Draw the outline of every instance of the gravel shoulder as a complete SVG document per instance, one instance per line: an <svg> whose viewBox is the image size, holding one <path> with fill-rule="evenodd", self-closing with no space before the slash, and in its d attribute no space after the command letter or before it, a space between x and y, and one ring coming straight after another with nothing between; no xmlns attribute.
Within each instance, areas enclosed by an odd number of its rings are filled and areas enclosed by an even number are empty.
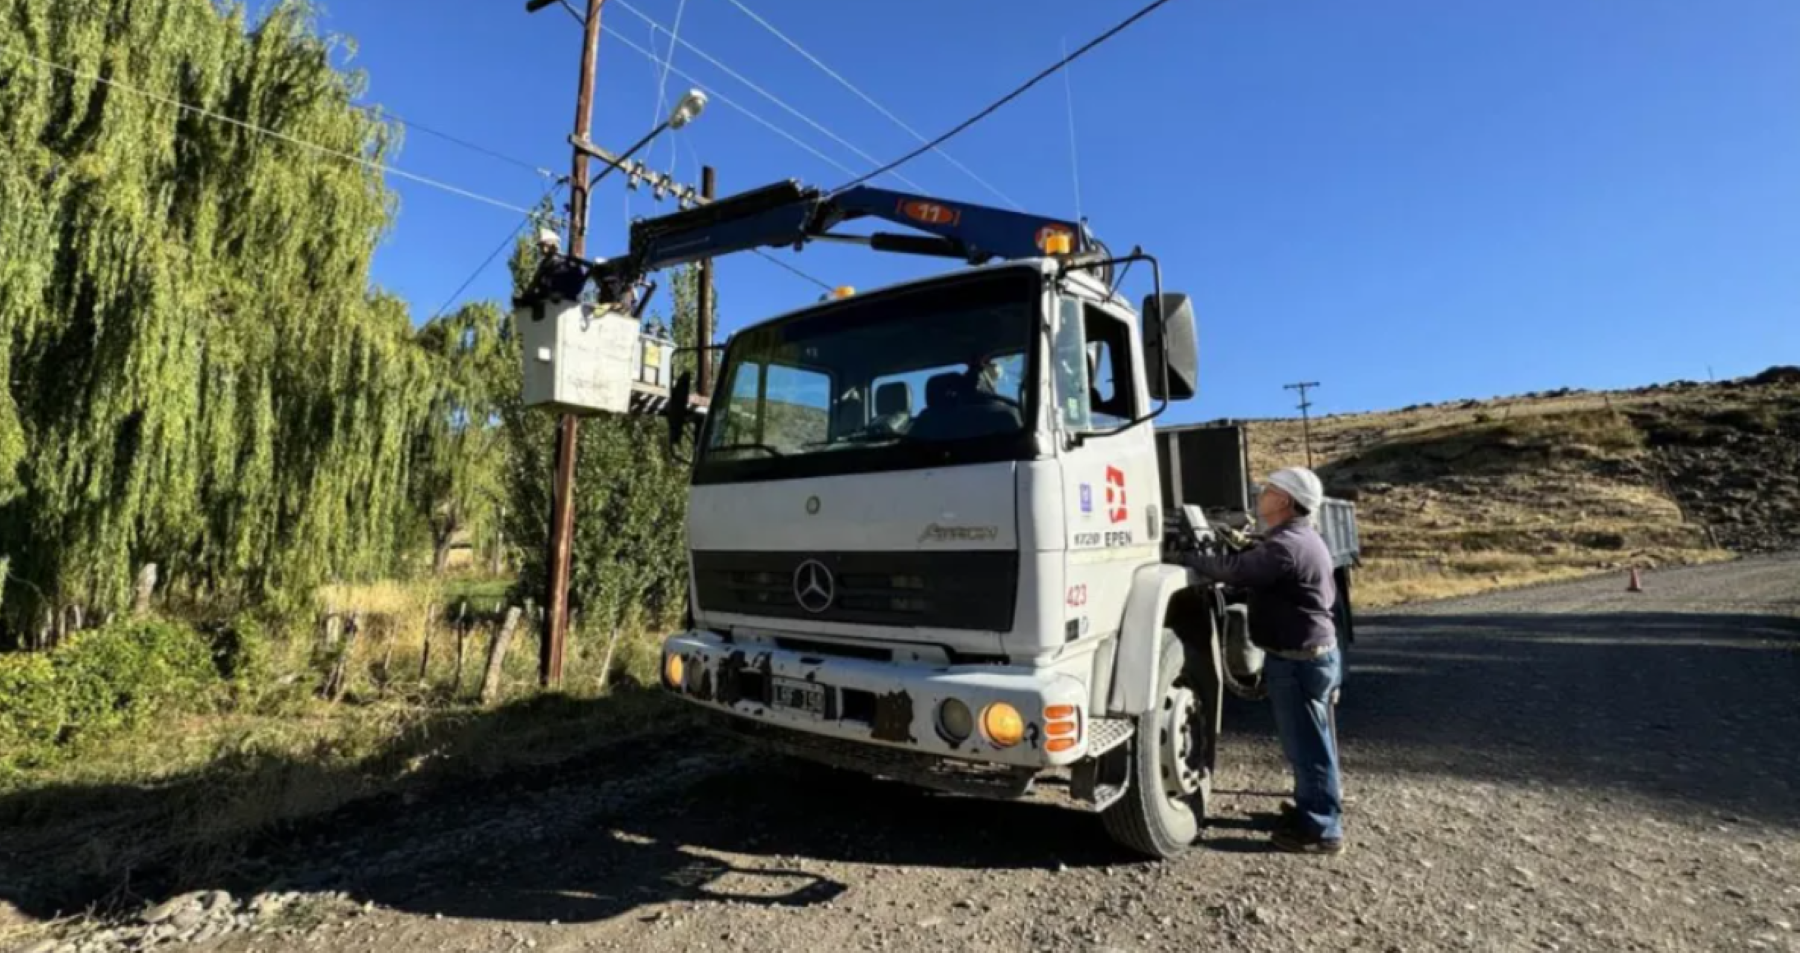
<svg viewBox="0 0 1800 953"><path fill-rule="evenodd" d="M1046 807L965 800L745 758L708 738L666 734L565 771L419 804L376 805L265 851L243 869L204 887L231 892L180 900L164 919L232 925L183 948L226 951L347 950L1190 950L1202 945L1243 950L1800 950L1800 629L1800 557L1774 557L1648 574L1638 595L1614 577L1414 607L1361 620L1341 710L1351 851L1331 861L1267 853L1262 832L1288 784L1266 707L1229 705L1215 820L1199 850L1161 866L1120 855L1092 816ZM101 940L89 929L63 942L104 952L141 945L142 929Z"/></svg>

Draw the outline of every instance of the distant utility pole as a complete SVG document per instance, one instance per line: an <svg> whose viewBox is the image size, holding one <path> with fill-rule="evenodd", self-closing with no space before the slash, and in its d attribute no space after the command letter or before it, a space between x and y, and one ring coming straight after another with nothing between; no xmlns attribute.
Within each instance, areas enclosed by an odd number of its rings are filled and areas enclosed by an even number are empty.
<svg viewBox="0 0 1800 953"><path fill-rule="evenodd" d="M714 311L713 260L709 257L699 261L699 285L697 299L697 342L698 394L710 398L713 386L713 355L709 349L713 341L715 315ZM708 203L715 198L716 173L712 165L702 166L701 197Z"/></svg>
<svg viewBox="0 0 1800 953"><path fill-rule="evenodd" d="M1310 440L1310 425L1309 410L1312 404L1308 398L1308 390L1320 386L1319 382L1301 382L1284 385L1284 389L1299 391L1301 402L1297 405L1301 412L1303 419L1303 430L1307 463L1309 469L1313 468L1313 458Z"/></svg>
<svg viewBox="0 0 1800 953"><path fill-rule="evenodd" d="M562 679L568 624L568 597L574 517L573 496L579 433L579 417L566 413L561 416L557 431L554 483L548 563L547 617L540 649L540 680L545 688L559 687ZM591 129L597 53L603 0L587 0L575 119L575 138L586 143ZM588 154L578 147L574 150L570 190L569 256L584 259L590 183ZM527 11L536 12L555 0L528 0Z"/></svg>

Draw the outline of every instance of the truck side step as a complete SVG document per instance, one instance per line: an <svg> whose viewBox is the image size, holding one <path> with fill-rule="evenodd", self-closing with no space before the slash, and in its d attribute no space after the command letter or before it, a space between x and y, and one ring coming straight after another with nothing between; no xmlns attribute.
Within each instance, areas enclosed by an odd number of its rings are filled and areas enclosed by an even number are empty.
<svg viewBox="0 0 1800 953"><path fill-rule="evenodd" d="M1133 736L1135 729L1134 719L1094 717L1089 720L1089 740L1088 753L1089 757L1096 757L1122 745Z"/></svg>
<svg viewBox="0 0 1800 953"><path fill-rule="evenodd" d="M1128 785L1099 785L1093 791L1093 801L1088 810L1096 812L1102 812L1123 797L1128 789Z"/></svg>

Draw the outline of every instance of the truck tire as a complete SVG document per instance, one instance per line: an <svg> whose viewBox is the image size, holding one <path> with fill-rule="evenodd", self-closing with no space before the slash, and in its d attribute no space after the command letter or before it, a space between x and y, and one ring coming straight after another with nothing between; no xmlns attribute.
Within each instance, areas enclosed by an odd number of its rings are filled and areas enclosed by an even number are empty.
<svg viewBox="0 0 1800 953"><path fill-rule="evenodd" d="M1112 840L1138 853L1160 859L1174 857L1196 841L1210 796L1211 772L1206 760L1207 709L1186 671L1184 646L1173 631L1163 630L1154 707L1138 716L1135 735L1130 744L1130 784L1125 794L1101 814L1103 823Z"/></svg>

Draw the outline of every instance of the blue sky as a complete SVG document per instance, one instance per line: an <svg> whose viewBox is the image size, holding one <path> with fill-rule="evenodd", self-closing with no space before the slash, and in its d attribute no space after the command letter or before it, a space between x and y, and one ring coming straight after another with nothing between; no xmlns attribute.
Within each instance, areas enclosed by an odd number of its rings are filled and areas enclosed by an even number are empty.
<svg viewBox="0 0 1800 953"><path fill-rule="evenodd" d="M1072 78L1082 211L1115 251L1140 245L1162 257L1167 286L1193 294L1202 329L1202 394L1174 411L1176 420L1292 413L1286 381L1317 380L1316 411L1328 413L1564 387L1619 387L1679 378L1734 377L1800 357L1800 1L1772 0L1176 0L1075 65ZM323 26L355 38L370 100L406 118L564 173L581 34L556 7L528 17L520 0L335 0ZM920 133L936 135L1140 5L1129 2L986 0L740 0ZM655 121L659 66L639 51L669 47L626 3L703 50L863 152L886 161L919 141L801 57L727 0L609 0L599 63L595 140L622 149ZM700 160L716 165L726 193L792 177L828 188L874 166L693 53L678 47L672 65L831 158L816 156L716 98L699 123L658 141L651 158L696 182ZM396 178L401 214L376 263L376 278L428 317L518 221L513 214ZM980 178L1035 213L1075 214L1066 88L1051 80L945 147ZM536 174L415 131L395 164L523 207L544 189ZM818 289L750 255L719 265L722 315L726 331L817 299ZM787 259L828 282L867 288L936 270L942 263L819 246ZM658 205L609 181L594 198L590 252L623 248L627 216L655 214ZM1003 200L947 161L926 155L900 171L934 195L999 204ZM507 272L498 261L463 296L504 297ZM670 101L692 81L669 75Z"/></svg>

